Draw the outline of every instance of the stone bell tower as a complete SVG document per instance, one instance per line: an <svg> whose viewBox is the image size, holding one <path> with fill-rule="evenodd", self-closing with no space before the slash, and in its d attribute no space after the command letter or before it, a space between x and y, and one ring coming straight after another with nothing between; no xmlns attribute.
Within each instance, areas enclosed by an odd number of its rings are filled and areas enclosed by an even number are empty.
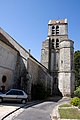
<svg viewBox="0 0 80 120"><path fill-rule="evenodd" d="M50 20L48 24L48 35L47 39L43 42L42 46L41 55L41 62L49 71L49 72L53 78L53 94L60 94L60 93L64 96L69 95L69 96L73 93L74 87L74 71L73 56L74 50L73 45L73 41L69 40L68 37L68 23L67 19L63 19L65 20Z"/></svg>

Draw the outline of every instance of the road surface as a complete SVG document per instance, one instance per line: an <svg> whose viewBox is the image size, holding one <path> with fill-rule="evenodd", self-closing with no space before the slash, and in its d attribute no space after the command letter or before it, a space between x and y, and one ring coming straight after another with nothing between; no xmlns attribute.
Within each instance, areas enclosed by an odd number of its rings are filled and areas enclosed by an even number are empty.
<svg viewBox="0 0 80 120"><path fill-rule="evenodd" d="M55 98L51 98L45 101L33 101L26 103L28 104L23 105L19 104L21 105L15 104L7 104L7 103L0 105L0 111L1 109L0 117L2 114L2 116L1 120L51 120L50 116L52 113L52 112L56 105L60 104L64 102L68 102L70 100L63 98L64 99L60 99L60 97L53 97ZM9 110L11 111L8 111Z"/></svg>
<svg viewBox="0 0 80 120"><path fill-rule="evenodd" d="M47 100L47 101L34 105L33 105L30 107L28 109L26 105L24 109L22 112L12 119L13 120L51 120L50 115L52 112L53 108L57 105L57 101L51 100Z"/></svg>

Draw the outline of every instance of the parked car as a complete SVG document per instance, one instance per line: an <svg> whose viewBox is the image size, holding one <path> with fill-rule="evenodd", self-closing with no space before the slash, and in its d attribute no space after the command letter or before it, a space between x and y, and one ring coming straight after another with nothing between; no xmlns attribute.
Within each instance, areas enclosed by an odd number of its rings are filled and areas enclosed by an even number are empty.
<svg viewBox="0 0 80 120"><path fill-rule="evenodd" d="M0 94L0 102L7 101L15 101L13 102L17 101L15 102L20 102L24 104L27 102L28 96L23 90L15 89L10 89L9 91L4 94L2 94L4 93Z"/></svg>

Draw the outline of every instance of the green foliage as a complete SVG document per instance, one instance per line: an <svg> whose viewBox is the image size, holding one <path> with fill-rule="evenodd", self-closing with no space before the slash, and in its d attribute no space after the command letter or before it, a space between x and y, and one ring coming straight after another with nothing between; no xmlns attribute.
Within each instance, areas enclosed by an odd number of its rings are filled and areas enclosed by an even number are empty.
<svg viewBox="0 0 80 120"><path fill-rule="evenodd" d="M80 98L76 97L75 97L73 98L72 98L70 103L75 106L78 106L79 101L80 103Z"/></svg>
<svg viewBox="0 0 80 120"><path fill-rule="evenodd" d="M80 98L80 86L78 87L77 88L74 92L74 95Z"/></svg>
<svg viewBox="0 0 80 120"><path fill-rule="evenodd" d="M73 119L80 120L80 111L79 113L78 109L74 108L69 108L65 109L61 108L59 110L60 118L63 119Z"/></svg>
<svg viewBox="0 0 80 120"><path fill-rule="evenodd" d="M76 87L80 86L80 51L75 51L74 55L74 59L75 71L75 77L76 83Z"/></svg>

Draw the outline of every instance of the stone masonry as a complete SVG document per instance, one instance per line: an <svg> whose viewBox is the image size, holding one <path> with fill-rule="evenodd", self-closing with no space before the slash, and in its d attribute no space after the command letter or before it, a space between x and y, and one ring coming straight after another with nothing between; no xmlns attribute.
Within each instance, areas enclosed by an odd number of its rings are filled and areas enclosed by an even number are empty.
<svg viewBox="0 0 80 120"><path fill-rule="evenodd" d="M47 39L43 42L42 46L41 55L41 63L48 69L50 74L53 78L53 94L62 94L64 96L71 96L73 94L74 88L74 60L73 62L74 54L74 49L73 45L74 43L73 41L68 39L68 23L67 19L63 20L50 20L48 24L48 35Z"/></svg>

